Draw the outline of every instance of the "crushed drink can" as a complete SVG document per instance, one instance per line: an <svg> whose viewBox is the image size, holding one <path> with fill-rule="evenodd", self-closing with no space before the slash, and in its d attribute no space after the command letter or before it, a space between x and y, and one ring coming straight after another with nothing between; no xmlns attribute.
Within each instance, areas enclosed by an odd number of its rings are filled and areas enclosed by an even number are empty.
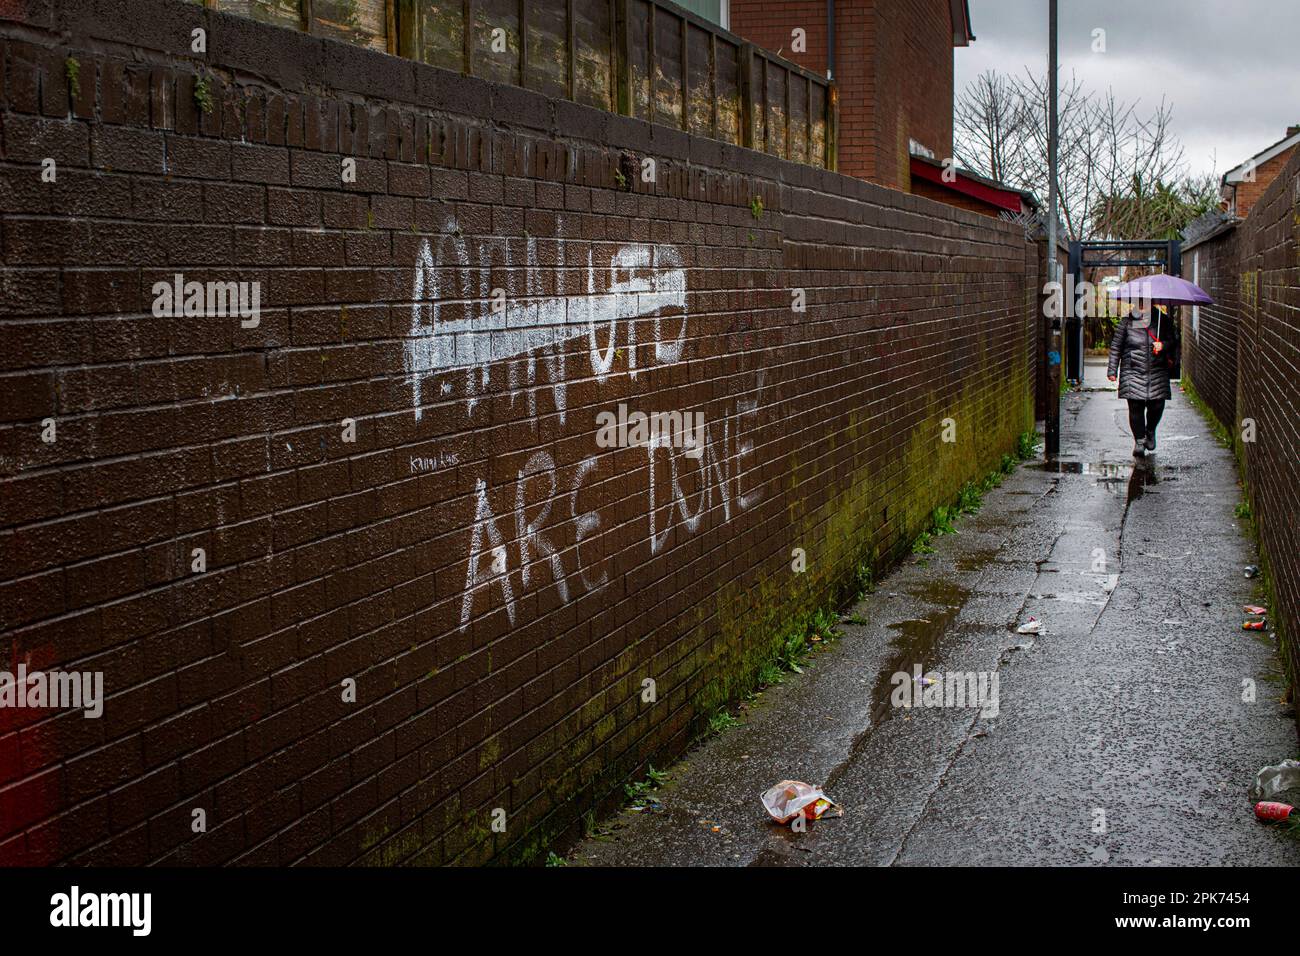
<svg viewBox="0 0 1300 956"><path fill-rule="evenodd" d="M1255 621L1243 621L1242 628L1246 630L1265 630L1266 626L1266 620L1257 620Z"/></svg>
<svg viewBox="0 0 1300 956"><path fill-rule="evenodd" d="M1279 822L1286 821L1295 809L1292 805L1273 801L1261 801L1256 804L1255 812L1258 819L1268 822Z"/></svg>

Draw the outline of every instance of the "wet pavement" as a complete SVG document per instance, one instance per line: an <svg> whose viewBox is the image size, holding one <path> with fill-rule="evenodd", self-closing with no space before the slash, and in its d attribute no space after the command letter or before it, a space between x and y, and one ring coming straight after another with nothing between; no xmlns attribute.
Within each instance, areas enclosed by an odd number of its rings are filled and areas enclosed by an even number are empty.
<svg viewBox="0 0 1300 956"><path fill-rule="evenodd" d="M846 613L840 640L817 655L808 671L764 692L745 710L743 724L709 739L672 768L655 812L620 812L569 854L570 863L590 865L1187 865L1191 864L1300 865L1300 840L1255 822L1246 791L1258 768L1298 753L1294 719L1284 704L1280 665L1267 634L1241 630L1242 604L1260 602L1242 568L1255 562L1253 546L1233 510L1241 496L1233 459L1178 390L1166 410L1155 458L1134 463L1125 411L1093 362L1086 385L1063 400L1062 453L1057 462L1028 462L986 497L980 513L960 519L957 534L935 538L936 554L910 560ZM758 799L764 789L785 778L820 784L845 812L796 832L768 821ZM913 676L917 667L945 691L983 688L982 706L931 706ZM1032 615L1045 624L1039 636L1015 632ZM895 706L904 685L915 692L912 708Z"/></svg>

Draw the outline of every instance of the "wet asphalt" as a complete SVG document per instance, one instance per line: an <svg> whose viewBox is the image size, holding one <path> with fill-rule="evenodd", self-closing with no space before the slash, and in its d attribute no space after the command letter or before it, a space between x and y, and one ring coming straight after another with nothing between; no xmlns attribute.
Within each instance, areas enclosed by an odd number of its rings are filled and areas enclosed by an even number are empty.
<svg viewBox="0 0 1300 956"><path fill-rule="evenodd" d="M1125 411L1095 362L1088 365L1086 386L1063 399L1061 458L1023 464L949 535L935 539L936 554L911 559L845 613L840 639L816 655L811 668L762 693L741 715L744 723L709 739L675 765L650 810L620 812L570 852L575 865L1300 865L1300 840L1256 822L1246 791L1260 766L1298 755L1295 725L1270 636L1242 630L1243 606L1261 599L1242 569L1257 559L1244 522L1233 515L1241 494L1234 462L1179 390L1166 409L1155 457L1135 464ZM759 794L784 778L819 784L844 810L795 832L769 820ZM985 678L985 706L894 706L892 675L918 667L944 684ZM1045 625L1036 637L1015 633L1033 615Z"/></svg>

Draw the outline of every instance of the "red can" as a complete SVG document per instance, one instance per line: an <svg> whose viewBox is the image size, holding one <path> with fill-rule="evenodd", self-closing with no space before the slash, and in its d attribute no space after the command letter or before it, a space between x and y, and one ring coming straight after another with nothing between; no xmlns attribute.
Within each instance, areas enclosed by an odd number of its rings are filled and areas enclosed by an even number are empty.
<svg viewBox="0 0 1300 956"><path fill-rule="evenodd" d="M1284 803L1269 801L1261 801L1255 805L1256 817L1261 820L1268 822L1279 822L1287 820L1296 808Z"/></svg>

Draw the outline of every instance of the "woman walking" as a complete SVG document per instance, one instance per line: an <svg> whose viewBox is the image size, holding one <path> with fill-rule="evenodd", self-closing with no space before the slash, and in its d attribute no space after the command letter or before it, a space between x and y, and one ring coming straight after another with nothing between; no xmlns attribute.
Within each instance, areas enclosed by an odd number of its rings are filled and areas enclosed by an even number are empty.
<svg viewBox="0 0 1300 956"><path fill-rule="evenodd" d="M1118 325L1113 335L1109 351L1108 377L1110 381L1120 380L1118 396L1128 401L1130 425L1134 441L1133 456L1140 457L1156 450L1156 429L1163 413L1165 403L1171 396L1170 376L1178 366L1179 342L1176 321L1170 318L1162 306L1146 312L1136 307Z"/></svg>

